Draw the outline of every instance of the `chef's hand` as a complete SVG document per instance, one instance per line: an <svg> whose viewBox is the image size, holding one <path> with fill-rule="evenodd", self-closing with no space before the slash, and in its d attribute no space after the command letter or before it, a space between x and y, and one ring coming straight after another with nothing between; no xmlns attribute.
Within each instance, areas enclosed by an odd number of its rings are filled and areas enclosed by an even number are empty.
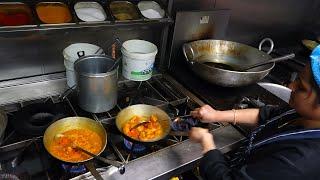
<svg viewBox="0 0 320 180"><path fill-rule="evenodd" d="M215 144L213 139L213 135L206 129L202 128L194 127L189 131L189 136L191 140L202 145L203 150L203 154L211 150L216 149Z"/></svg>
<svg viewBox="0 0 320 180"><path fill-rule="evenodd" d="M217 118L218 111L214 109L210 106L209 105L205 105L199 108L197 108L192 111L191 110L191 115L195 118L199 119L202 122L208 123L212 122L216 122L215 121Z"/></svg>

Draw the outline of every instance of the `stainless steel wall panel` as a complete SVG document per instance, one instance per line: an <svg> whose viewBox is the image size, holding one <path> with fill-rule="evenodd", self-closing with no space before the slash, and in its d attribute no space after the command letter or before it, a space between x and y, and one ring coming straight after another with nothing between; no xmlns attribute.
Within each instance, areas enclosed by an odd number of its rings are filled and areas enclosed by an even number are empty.
<svg viewBox="0 0 320 180"><path fill-rule="evenodd" d="M151 28L149 24L148 26L120 26L116 28L100 27L77 28L63 29L57 29L43 30L24 32L10 32L0 33L0 81L25 77L47 74L65 71L63 60L63 55L62 53L64 48L73 43L85 42L95 44L110 52L110 48L108 49L113 41L114 37L118 37L123 41L130 39L143 39L155 43L159 48L159 52L160 52L161 28L155 27Z"/></svg>
<svg viewBox="0 0 320 180"><path fill-rule="evenodd" d="M258 0L260 1L252 0L216 0L216 4L215 8L222 8L231 9L231 16L226 36L227 39L244 43L255 44L264 37L268 36L280 40L286 40L294 38L299 38L299 34L302 32L307 19L311 17L313 12L311 10L315 1L313 0L304 1L298 0Z"/></svg>

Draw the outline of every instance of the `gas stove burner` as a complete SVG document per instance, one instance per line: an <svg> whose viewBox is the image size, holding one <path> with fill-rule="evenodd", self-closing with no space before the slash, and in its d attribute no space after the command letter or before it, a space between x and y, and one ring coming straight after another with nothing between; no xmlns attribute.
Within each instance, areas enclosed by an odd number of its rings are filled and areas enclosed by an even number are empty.
<svg viewBox="0 0 320 180"><path fill-rule="evenodd" d="M130 151L134 152L135 153L141 153L145 151L146 150L146 146L142 145L143 144L133 143L125 139L124 140L124 144L126 148Z"/></svg>
<svg viewBox="0 0 320 180"><path fill-rule="evenodd" d="M66 116L63 108L58 106L57 104L53 104L52 102L46 103L40 103L30 104L22 108L21 111L18 111L17 114L13 115L12 119L15 130L21 134L37 136L35 135L42 135L47 127L53 122Z"/></svg>
<svg viewBox="0 0 320 180"><path fill-rule="evenodd" d="M235 108L241 109L252 108L259 108L265 106L265 103L260 100L259 98L243 97L242 98L239 102L239 103L235 105Z"/></svg>
<svg viewBox="0 0 320 180"><path fill-rule="evenodd" d="M20 167L17 167L13 168L6 170L1 171L0 169L0 179L3 180L27 180L31 179L31 177L27 170L24 168Z"/></svg>
<svg viewBox="0 0 320 180"><path fill-rule="evenodd" d="M174 119L171 125L171 128L175 131L188 131L193 127L197 125L198 125L199 121L198 120L193 118L189 115L185 116L177 117L178 118Z"/></svg>
<svg viewBox="0 0 320 180"><path fill-rule="evenodd" d="M86 172L86 169L84 165L80 165L66 164L65 163L61 164L61 165L63 169L66 173L77 174L82 174Z"/></svg>
<svg viewBox="0 0 320 180"><path fill-rule="evenodd" d="M0 173L0 179L5 180L20 180L17 175L13 174L5 173Z"/></svg>

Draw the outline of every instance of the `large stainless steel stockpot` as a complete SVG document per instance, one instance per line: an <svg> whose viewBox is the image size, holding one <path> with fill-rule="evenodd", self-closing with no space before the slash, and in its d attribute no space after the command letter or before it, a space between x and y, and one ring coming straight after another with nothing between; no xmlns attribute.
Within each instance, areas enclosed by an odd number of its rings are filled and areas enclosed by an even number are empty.
<svg viewBox="0 0 320 180"><path fill-rule="evenodd" d="M113 66L116 60L108 56L104 55L92 55L90 56L86 56L79 59L75 62L75 69L77 86L78 96L78 102L80 107L88 112L97 113L108 111L116 105L117 101L117 91L118 69L118 65Z"/></svg>

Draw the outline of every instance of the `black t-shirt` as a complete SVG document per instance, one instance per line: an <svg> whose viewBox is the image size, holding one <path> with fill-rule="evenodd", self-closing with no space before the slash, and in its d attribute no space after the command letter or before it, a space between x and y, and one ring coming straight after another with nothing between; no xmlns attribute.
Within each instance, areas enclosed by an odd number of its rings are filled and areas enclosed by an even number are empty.
<svg viewBox="0 0 320 180"><path fill-rule="evenodd" d="M236 169L230 168L222 153L218 150L212 150L206 153L202 159L200 165L200 173L204 179L224 180L243 179L266 180L302 180L316 180L320 179L320 139L304 139L300 140L287 140L262 146L254 151L250 156L246 164L241 167ZM281 112L281 110L269 106L261 108L259 116L259 123L264 124L271 117ZM290 129L295 128L300 128L298 127L290 127ZM286 131L285 127L282 131Z"/></svg>

